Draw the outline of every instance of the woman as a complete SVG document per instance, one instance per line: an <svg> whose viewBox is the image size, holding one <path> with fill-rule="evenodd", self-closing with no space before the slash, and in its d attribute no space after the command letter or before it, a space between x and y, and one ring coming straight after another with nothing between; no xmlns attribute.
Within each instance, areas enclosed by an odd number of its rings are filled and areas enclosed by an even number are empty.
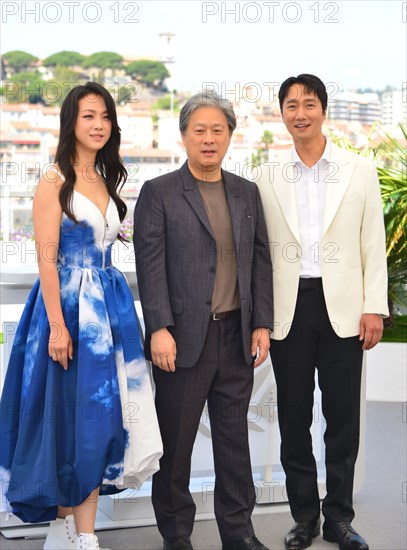
<svg viewBox="0 0 407 550"><path fill-rule="evenodd" d="M117 194L128 176L119 156L120 134L114 102L110 94L100 85L89 82L70 91L61 108L61 128L55 163L40 180L33 202L33 218L40 278L33 287L20 322L10 359L2 399L2 447L0 453L0 471L4 493L2 504L25 522L43 522L67 516L59 525L51 526L44 548L99 549L94 529L98 495L115 493L129 486L138 486L158 469L162 448L155 412L150 378L143 353L138 321L131 292L122 273L111 265L111 247L118 235L120 224L126 213L126 206Z"/></svg>

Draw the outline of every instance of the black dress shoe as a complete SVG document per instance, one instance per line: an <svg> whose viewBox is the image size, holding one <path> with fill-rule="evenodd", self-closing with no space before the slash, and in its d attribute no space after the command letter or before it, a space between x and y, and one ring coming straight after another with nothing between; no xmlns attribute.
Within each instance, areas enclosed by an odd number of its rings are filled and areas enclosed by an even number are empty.
<svg viewBox="0 0 407 550"><path fill-rule="evenodd" d="M320 519L318 519L311 521L296 522L289 532L287 534L284 540L286 550L302 550L312 545L312 539L320 535Z"/></svg>
<svg viewBox="0 0 407 550"><path fill-rule="evenodd" d="M226 542L222 542L222 550L271 550L265 546L254 536L253 537L232 541Z"/></svg>
<svg viewBox="0 0 407 550"><path fill-rule="evenodd" d="M193 550L193 548L189 537L185 536L177 536L179 537L164 538L163 550Z"/></svg>
<svg viewBox="0 0 407 550"><path fill-rule="evenodd" d="M369 548L367 543L354 529L349 521L337 521L325 520L323 527L323 537L326 541L339 543L339 550L368 550Z"/></svg>

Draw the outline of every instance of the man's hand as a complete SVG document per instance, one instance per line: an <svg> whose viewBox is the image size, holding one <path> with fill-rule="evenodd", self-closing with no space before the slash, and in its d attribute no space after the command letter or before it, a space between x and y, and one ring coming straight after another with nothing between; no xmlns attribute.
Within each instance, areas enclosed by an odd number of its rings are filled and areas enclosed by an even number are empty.
<svg viewBox="0 0 407 550"><path fill-rule="evenodd" d="M256 328L252 333L251 354L254 358L257 354L257 357L254 363L254 368L256 368L262 364L266 360L267 356L270 346L270 338L268 329L264 328Z"/></svg>
<svg viewBox="0 0 407 550"><path fill-rule="evenodd" d="M365 340L362 347L363 350L370 350L381 340L383 332L383 319L379 315L375 314L363 314L361 318L360 325L359 341Z"/></svg>
<svg viewBox="0 0 407 550"><path fill-rule="evenodd" d="M165 327L156 331L151 334L151 345L150 343L151 350L152 362L161 369L168 372L175 372L176 344L174 339L167 329Z"/></svg>

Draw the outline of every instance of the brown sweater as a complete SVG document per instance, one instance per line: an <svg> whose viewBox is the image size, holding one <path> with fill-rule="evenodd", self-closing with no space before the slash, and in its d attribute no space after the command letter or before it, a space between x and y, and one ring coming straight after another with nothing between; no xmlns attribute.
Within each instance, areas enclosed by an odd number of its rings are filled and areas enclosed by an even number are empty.
<svg viewBox="0 0 407 550"><path fill-rule="evenodd" d="M210 223L216 240L217 252L217 258L214 290L212 298L212 313L219 313L234 310L240 308L240 300L237 277L237 268L235 248L230 213L222 179L216 182L205 182L197 179L198 187L202 196Z"/></svg>

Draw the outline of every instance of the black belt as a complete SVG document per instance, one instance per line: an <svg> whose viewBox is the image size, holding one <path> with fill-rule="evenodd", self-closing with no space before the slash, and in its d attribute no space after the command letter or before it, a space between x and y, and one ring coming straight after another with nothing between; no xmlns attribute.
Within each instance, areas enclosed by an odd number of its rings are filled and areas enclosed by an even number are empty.
<svg viewBox="0 0 407 550"><path fill-rule="evenodd" d="M224 312L216 313L211 313L210 315L210 319L215 321L219 321L225 319L234 315L238 313L240 314L240 309L237 309L233 310Z"/></svg>
<svg viewBox="0 0 407 550"><path fill-rule="evenodd" d="M304 290L318 288L322 287L322 278L300 278L299 281L299 288L300 290Z"/></svg>

